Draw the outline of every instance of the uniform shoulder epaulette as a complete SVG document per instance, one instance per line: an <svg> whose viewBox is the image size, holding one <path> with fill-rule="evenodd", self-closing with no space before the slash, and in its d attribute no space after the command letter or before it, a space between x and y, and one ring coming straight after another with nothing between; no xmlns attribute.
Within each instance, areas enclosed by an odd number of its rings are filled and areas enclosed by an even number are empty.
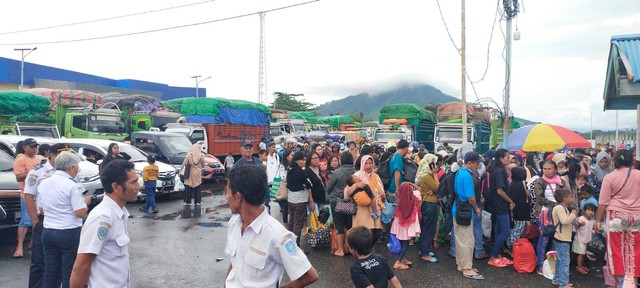
<svg viewBox="0 0 640 288"><path fill-rule="evenodd" d="M41 163L37 165L32 168L34 170L38 170L44 167L44 163Z"/></svg>

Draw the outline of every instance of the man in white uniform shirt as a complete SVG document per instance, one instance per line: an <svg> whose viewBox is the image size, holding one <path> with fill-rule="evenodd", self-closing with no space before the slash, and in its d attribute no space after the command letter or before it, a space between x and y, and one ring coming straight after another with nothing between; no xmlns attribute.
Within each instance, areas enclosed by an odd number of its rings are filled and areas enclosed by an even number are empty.
<svg viewBox="0 0 640 288"><path fill-rule="evenodd" d="M105 196L102 202L92 210L83 227L79 246L77 259L71 277L71 287L130 287L130 276L128 246L130 240L127 229L128 211L124 206L129 201L135 201L140 187L134 164L125 160L112 160L101 172L101 181L105 192Z"/></svg>
<svg viewBox="0 0 640 288"><path fill-rule="evenodd" d="M69 149L66 144L58 143L48 147L50 152L48 161L44 158L42 163L31 170L26 177L24 190L25 196L25 205L32 221L33 228L32 233L32 240L33 238L31 261L29 276L29 287L43 287L44 259L42 241L42 236L44 217L44 211L38 194L46 189L40 185L42 181L52 176L55 172L55 161L56 155ZM38 155L37 157L44 157Z"/></svg>
<svg viewBox="0 0 640 288"><path fill-rule="evenodd" d="M83 197L84 187L74 179L79 173L79 163L83 160L73 152L62 152L56 157L55 164L56 172L47 179L43 180L40 185L47 188L39 192L38 196L41 200L46 216L43 221L42 241L45 265L43 280L43 287L60 287L59 280L63 287L69 287L69 280L76 256L82 224L82 220L87 214L87 205L91 199Z"/></svg>
<svg viewBox="0 0 640 288"><path fill-rule="evenodd" d="M268 287L304 287L315 282L319 277L316 269L312 267L302 250L297 247L294 234L284 228L284 226L268 214L263 204L264 194L267 190L267 176L263 167L252 165L243 165L232 170L224 192L233 215L229 221L228 233L225 251L231 262L227 272L225 283L226 287L249 287L253 288ZM292 281L283 285L278 285L285 270Z"/></svg>

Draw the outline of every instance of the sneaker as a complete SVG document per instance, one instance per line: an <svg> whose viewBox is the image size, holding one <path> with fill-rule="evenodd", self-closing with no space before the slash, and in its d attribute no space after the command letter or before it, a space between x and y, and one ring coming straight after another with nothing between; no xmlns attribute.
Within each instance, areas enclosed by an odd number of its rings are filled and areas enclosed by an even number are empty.
<svg viewBox="0 0 640 288"><path fill-rule="evenodd" d="M148 213L148 211L144 209L142 208L144 207L140 207L138 210L145 213Z"/></svg>
<svg viewBox="0 0 640 288"><path fill-rule="evenodd" d="M155 214L159 213L159 209L157 208L156 208L151 211Z"/></svg>

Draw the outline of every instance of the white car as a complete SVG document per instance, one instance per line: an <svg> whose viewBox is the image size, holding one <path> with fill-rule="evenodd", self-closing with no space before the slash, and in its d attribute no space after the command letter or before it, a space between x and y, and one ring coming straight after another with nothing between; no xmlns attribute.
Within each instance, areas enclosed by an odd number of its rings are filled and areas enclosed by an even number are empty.
<svg viewBox="0 0 640 288"><path fill-rule="evenodd" d="M80 164L80 170L79 174L75 179L82 184L86 191L84 195L88 196L92 196L92 204L100 203L104 195L103 187L102 186L99 175L99 170L97 165L88 161L82 161ZM33 138L39 144L47 144L52 145L56 143L68 143L63 139L58 139L34 137L18 135L0 135L0 148L15 158L16 146L18 142L28 138Z"/></svg>
<svg viewBox="0 0 640 288"><path fill-rule="evenodd" d="M135 169L139 176L139 182L141 185L141 190L139 194L140 198L144 198L144 188L142 184L142 172L144 167L147 166L147 154L135 147L125 143L108 140L96 139L65 139L64 142L69 144L72 149L85 156L88 160L100 163L107 153L107 149L111 143L118 143L120 153L126 154L132 158L128 160L134 163ZM156 187L156 193L161 194L166 194L174 192L176 169L172 166L159 161L155 162L159 169L159 176Z"/></svg>

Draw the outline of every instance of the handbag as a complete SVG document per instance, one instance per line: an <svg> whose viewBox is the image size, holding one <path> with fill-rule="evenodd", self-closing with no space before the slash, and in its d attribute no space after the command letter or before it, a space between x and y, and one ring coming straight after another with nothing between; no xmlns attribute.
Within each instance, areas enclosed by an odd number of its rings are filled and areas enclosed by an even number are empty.
<svg viewBox="0 0 640 288"><path fill-rule="evenodd" d="M274 178L271 186L270 193L270 198L275 198L280 187L281 187L282 179L279 174L280 170L279 168L278 171L278 172Z"/></svg>
<svg viewBox="0 0 640 288"><path fill-rule="evenodd" d="M456 192L456 222L458 225L465 226L470 226L471 224L472 216L473 212L473 208L469 202L467 201L460 201L459 195Z"/></svg>
<svg viewBox="0 0 640 288"><path fill-rule="evenodd" d="M190 176L190 174L191 170L189 166L188 158L185 158L185 159L179 173L181 179L184 181L184 179L188 179Z"/></svg>
<svg viewBox="0 0 640 288"><path fill-rule="evenodd" d="M407 182L413 183L415 182L418 169L418 165L416 162L406 158L403 158L403 173L404 181Z"/></svg>
<svg viewBox="0 0 640 288"><path fill-rule="evenodd" d="M352 215L356 214L357 208L357 206L353 199L349 198L350 199L339 199L336 204L335 212L340 214L347 215Z"/></svg>
<svg viewBox="0 0 640 288"><path fill-rule="evenodd" d="M319 245L323 245L331 243L331 236L329 231L325 227L325 225L319 222L317 214L316 214L315 210L311 212L310 219L310 223L309 232L307 238L308 244L313 247Z"/></svg>
<svg viewBox="0 0 640 288"><path fill-rule="evenodd" d="M280 185L277 191L275 196L276 200L286 200L288 199L288 195L287 182L281 180Z"/></svg>

